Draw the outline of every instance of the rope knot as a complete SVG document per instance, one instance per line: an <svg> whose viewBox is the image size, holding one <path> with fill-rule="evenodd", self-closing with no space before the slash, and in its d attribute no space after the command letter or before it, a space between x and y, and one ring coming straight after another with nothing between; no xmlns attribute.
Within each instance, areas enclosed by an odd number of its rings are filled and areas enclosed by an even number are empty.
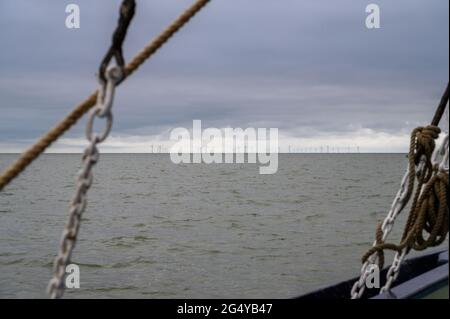
<svg viewBox="0 0 450 319"><path fill-rule="evenodd" d="M431 125L424 127L419 127L414 130L415 144L415 148L414 161L417 166L420 162L422 157L423 156L427 157L427 163L429 158L430 159L435 148L435 141L439 136L441 129L436 126Z"/></svg>

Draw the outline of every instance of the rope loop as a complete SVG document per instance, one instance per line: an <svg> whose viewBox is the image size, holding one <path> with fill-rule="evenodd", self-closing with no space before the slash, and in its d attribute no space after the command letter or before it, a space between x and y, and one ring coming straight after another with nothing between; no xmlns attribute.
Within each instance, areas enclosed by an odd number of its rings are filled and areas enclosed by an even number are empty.
<svg viewBox="0 0 450 319"><path fill-rule="evenodd" d="M104 84L107 80L105 74L108 66L113 57L115 58L117 64L122 71L124 71L125 61L122 48L128 29L135 14L136 8L136 4L135 0L123 0L122 5L121 3L118 25L112 37L112 42L111 46L103 59L99 68L99 77Z"/></svg>

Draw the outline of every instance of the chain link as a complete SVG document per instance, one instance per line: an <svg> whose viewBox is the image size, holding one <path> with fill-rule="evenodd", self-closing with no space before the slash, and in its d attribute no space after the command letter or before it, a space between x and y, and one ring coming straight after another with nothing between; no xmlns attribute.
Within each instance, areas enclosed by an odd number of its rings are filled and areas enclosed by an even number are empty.
<svg viewBox="0 0 450 319"><path fill-rule="evenodd" d="M86 137L90 143L84 152L82 160L82 169L78 172L76 191L70 205L69 215L69 219L64 228L61 239L59 252L54 263L54 276L50 281L47 289L49 296L53 299L62 297L65 289L66 267L70 262L72 253L75 246L82 216L87 206L87 193L93 182L93 178L92 169L99 160L99 153L97 145L103 142L108 136L113 125L112 107L114 98L115 88L117 84L123 77L123 72L121 68L116 66L107 70L106 75L106 83L102 82L98 95L97 103L89 115L86 130ZM94 119L103 117L106 121L103 131L99 133L94 133Z"/></svg>

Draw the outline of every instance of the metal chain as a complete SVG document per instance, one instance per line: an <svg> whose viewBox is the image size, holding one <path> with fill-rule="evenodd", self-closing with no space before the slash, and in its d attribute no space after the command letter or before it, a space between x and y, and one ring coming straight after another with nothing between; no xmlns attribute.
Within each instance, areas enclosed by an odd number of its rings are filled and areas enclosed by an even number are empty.
<svg viewBox="0 0 450 319"><path fill-rule="evenodd" d="M85 150L82 160L82 168L78 174L76 193L70 204L69 219L63 231L58 255L55 260L54 265L54 275L48 285L47 291L51 299L62 298L65 289L66 267L70 262L72 253L75 246L82 216L86 208L87 202L87 193L93 182L93 178L92 169L99 160L98 144L104 142L110 133L113 123L112 107L113 105L116 86L125 78L124 61L122 50L122 46L126 36L128 28L135 13L136 4L135 0L123 0L120 9L120 13L118 25L113 35L112 44L101 63L99 70L99 74L100 88L97 93L96 104L90 112L88 118L86 130L86 136L90 144ZM105 119L105 124L104 129L99 133L94 132L94 123L95 119ZM117 65L108 69L108 66L114 56Z"/></svg>
<svg viewBox="0 0 450 319"><path fill-rule="evenodd" d="M87 193L92 184L93 180L92 168L99 161L99 153L97 145L103 142L108 136L112 127L113 121L113 116L111 110L114 98L115 88L124 75L120 67L115 66L107 70L106 75L106 84L102 84L100 88L96 105L89 114L86 130L86 136L90 144L84 151L82 168L78 174L76 193L70 204L69 219L63 231L58 255L55 260L54 265L54 276L50 281L47 289L49 296L53 299L62 297L65 289L66 267L70 262L72 253L75 246L82 216L86 208L87 202ZM105 119L106 123L102 132L94 133L94 122L96 118Z"/></svg>
<svg viewBox="0 0 450 319"><path fill-rule="evenodd" d="M384 293L389 291L393 283L397 278L399 274L401 266L405 258L408 253L408 249L404 248L401 252L396 252L393 262L388 271L386 278L387 279L385 285L380 289L380 293ZM435 150L432 160L433 166L437 166L439 171L448 173L449 169L449 135L447 134L444 139L439 149Z"/></svg>
<svg viewBox="0 0 450 319"><path fill-rule="evenodd" d="M395 198L388 214L381 225L381 229L383 233L383 241L385 241L391 232L395 223L397 217L407 204L407 187L409 180L409 168L402 179L400 188ZM374 253L368 259L362 266L359 280L355 282L351 290L351 299L358 299L362 297L366 287L366 280L372 272L371 266L377 263L378 259L378 254ZM402 253L397 253L395 256L388 275L388 282L385 284L391 285L395 280L397 278L401 263L406 255L406 251L402 251ZM440 149L435 151L433 157L435 162L437 161L437 157L440 153L443 158L440 165L445 168L445 160L447 164L447 172L448 170L448 134L439 148ZM425 160L423 157L417 168L417 175L420 176L423 172L425 165ZM374 246L378 243L374 241L373 246Z"/></svg>
<svg viewBox="0 0 450 319"><path fill-rule="evenodd" d="M407 195L409 179L409 168L408 168L402 180L400 188L395 198L387 215L382 223L381 228L383 235L381 240L385 241L391 232L395 223L396 218L402 211L405 207L407 203L408 196ZM359 299L363 294L365 290L366 286L365 286L367 277L372 273L372 265L376 264L378 260L378 254L374 253L368 259L362 266L360 273L360 277L358 281L356 281L351 290L351 299ZM425 162L423 159L419 164L418 171L420 175L424 167ZM377 246L377 241L373 241L373 246Z"/></svg>

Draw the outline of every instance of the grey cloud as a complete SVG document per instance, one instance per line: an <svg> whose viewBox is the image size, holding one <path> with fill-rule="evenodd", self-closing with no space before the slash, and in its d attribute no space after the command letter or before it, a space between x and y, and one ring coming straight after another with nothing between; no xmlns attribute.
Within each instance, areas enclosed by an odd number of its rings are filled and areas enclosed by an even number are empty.
<svg viewBox="0 0 450 319"><path fill-rule="evenodd" d="M432 0L378 0L382 14L382 29L369 31L364 26L366 1L343 0L339 1L259 0L213 0L211 4L201 13L132 78L120 88L115 106L116 118L114 130L116 134L153 134L171 127L189 126L193 119L202 119L206 125L221 127L229 125L245 127L258 122L276 126L295 135L334 134L349 132L360 127L391 133L406 131L429 120L448 80L448 1ZM0 142L35 138L65 114L96 86L95 73L109 42L116 23L119 0L71 1L80 5L82 12L82 28L76 32L64 28L64 2L53 0L30 1L22 0L5 0L0 3L0 37L2 44L0 55ZM187 0L138 0L138 11L125 44L125 54L128 59L192 2ZM84 121L70 131L69 136L82 136Z"/></svg>

